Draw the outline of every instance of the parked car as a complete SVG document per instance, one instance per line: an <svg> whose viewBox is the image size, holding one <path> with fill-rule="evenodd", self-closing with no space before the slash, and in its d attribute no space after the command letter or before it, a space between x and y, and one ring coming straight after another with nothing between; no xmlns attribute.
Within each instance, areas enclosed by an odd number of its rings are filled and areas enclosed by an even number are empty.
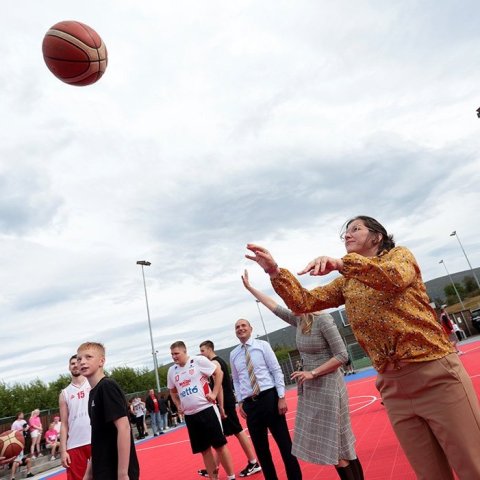
<svg viewBox="0 0 480 480"><path fill-rule="evenodd" d="M479 309L471 310L471 320L473 325L476 330L480 333L480 307Z"/></svg>

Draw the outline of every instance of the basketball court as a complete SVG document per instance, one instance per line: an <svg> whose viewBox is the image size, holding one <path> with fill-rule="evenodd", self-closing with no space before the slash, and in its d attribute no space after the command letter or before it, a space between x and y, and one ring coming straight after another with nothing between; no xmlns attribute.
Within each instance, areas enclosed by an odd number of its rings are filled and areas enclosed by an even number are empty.
<svg viewBox="0 0 480 480"><path fill-rule="evenodd" d="M396 440L375 387L375 373L372 369L346 377L350 401L352 424L357 440L357 451L363 465L366 480L415 480L415 476ZM141 468L141 480L176 479L200 479L196 471L203 467L200 455L191 455L186 429L180 427L159 437L147 439L137 443L137 451ZM466 353L461 358L470 375L478 394L480 394L480 341L461 344L461 349ZM301 462L304 480L338 480L334 467L325 467ZM238 443L235 438L231 438L228 443L234 459L235 472L238 472L245 467L246 461ZM296 390L290 390L287 394L289 409L287 416L289 426L293 435L294 420L296 409ZM272 443L272 449L278 468L279 480L287 480L277 447ZM66 476L63 470L37 478L46 479L65 480ZM264 478L261 474L251 475L252 480ZM225 472L221 471L220 480L226 478Z"/></svg>

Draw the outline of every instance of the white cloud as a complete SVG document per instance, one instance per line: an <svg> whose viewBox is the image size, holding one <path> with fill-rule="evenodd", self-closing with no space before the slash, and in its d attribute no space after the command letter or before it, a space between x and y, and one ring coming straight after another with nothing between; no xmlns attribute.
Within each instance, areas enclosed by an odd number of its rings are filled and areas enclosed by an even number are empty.
<svg viewBox="0 0 480 480"><path fill-rule="evenodd" d="M282 264L296 272L319 253L341 256L344 250L337 236L344 221L359 213L378 217L402 244L413 249L427 279L445 274L438 262L442 258L452 272L468 268L451 230L457 230L473 265L480 265L478 240L480 122L476 117L480 74L472 54L480 48L477 1L464 2L460 10L455 2L405 2L395 5L378 2L212 2L116 1L69 3L51 0L46 5L27 0L4 9L0 20L2 68L0 72L0 103L3 121L0 136L1 314L3 349L0 359L0 378L8 382L53 379L65 371L68 357L80 342L91 338L106 342L109 365L152 365L141 273L135 261L144 258L153 262L145 271L156 347L162 362L167 362L169 343L182 337L193 349L208 336L220 349L235 342L232 325L239 316L250 318L261 332L257 307L240 283L240 273L248 266L254 284L273 293L263 272L243 258L247 241L265 244ZM109 53L109 67L98 84L82 88L67 86L52 76L41 59L41 41L49 27L62 19L77 19L94 27L104 37ZM282 322L268 312L263 312L267 330L283 327ZM319 279L302 279L306 285L318 285Z"/></svg>

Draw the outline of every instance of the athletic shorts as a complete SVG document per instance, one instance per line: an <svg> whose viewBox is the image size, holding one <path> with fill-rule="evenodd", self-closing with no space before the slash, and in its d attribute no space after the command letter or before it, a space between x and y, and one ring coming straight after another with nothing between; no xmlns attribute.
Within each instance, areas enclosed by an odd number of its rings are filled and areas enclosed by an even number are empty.
<svg viewBox="0 0 480 480"><path fill-rule="evenodd" d="M14 463L18 463L20 467L23 466L27 466L27 457L24 456L21 460L14 459Z"/></svg>
<svg viewBox="0 0 480 480"><path fill-rule="evenodd" d="M192 454L200 453L212 447L216 449L221 447L227 443L227 441L223 433L218 411L213 406L191 415L185 415L185 420L191 444Z"/></svg>
<svg viewBox="0 0 480 480"><path fill-rule="evenodd" d="M235 405L225 408L225 413L228 418L222 419L223 431L224 435L227 436L236 435L243 431L243 428L240 423L237 413Z"/></svg>
<svg viewBox="0 0 480 480"><path fill-rule="evenodd" d="M40 435L40 431L36 429L30 432L31 439L36 438Z"/></svg>
<svg viewBox="0 0 480 480"><path fill-rule="evenodd" d="M67 473L67 480L83 480L84 475L86 470L88 461L91 456L91 445L84 445L79 447L68 449L67 452L69 454L71 463L70 462L70 467L66 469Z"/></svg>

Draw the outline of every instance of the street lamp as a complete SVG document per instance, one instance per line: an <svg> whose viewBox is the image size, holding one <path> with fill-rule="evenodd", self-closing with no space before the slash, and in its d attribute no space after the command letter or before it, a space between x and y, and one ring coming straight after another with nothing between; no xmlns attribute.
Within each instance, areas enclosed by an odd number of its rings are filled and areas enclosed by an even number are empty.
<svg viewBox="0 0 480 480"><path fill-rule="evenodd" d="M455 236L457 239L464 255L466 259L470 269L476 282L479 289L480 289L480 284L478 279L471 265L467 255L460 240L458 235L456 231L454 231L449 235L451 236Z"/></svg>
<svg viewBox="0 0 480 480"><path fill-rule="evenodd" d="M469 334L471 335L471 332L467 322L466 321L463 311L466 310L465 306L462 300L450 274L448 270L444 261L445 260L440 260L439 263L443 265L447 274L449 277L457 297L462 307L462 311L461 314L466 327Z"/></svg>
<svg viewBox="0 0 480 480"><path fill-rule="evenodd" d="M263 318L261 311L259 306L260 302L259 300L255 300L256 302L259 313L263 327L265 332L266 338L269 344L270 344L269 336L268 335Z"/></svg>
<svg viewBox="0 0 480 480"><path fill-rule="evenodd" d="M465 310L465 307L453 280L448 270L444 261L445 260L441 260L440 259L439 264L443 264L443 265L448 276L453 287L457 297L459 301L462 306L462 309Z"/></svg>
<svg viewBox="0 0 480 480"><path fill-rule="evenodd" d="M152 262L144 261L146 260L136 261L136 264L141 266L144 288L146 304L148 324L151 344L152 353L154 368L157 389L157 393L161 391L160 382L158 373L157 352L155 349L154 344L152 332L151 322L149 308L147 292L144 271L144 266L150 266Z"/></svg>

